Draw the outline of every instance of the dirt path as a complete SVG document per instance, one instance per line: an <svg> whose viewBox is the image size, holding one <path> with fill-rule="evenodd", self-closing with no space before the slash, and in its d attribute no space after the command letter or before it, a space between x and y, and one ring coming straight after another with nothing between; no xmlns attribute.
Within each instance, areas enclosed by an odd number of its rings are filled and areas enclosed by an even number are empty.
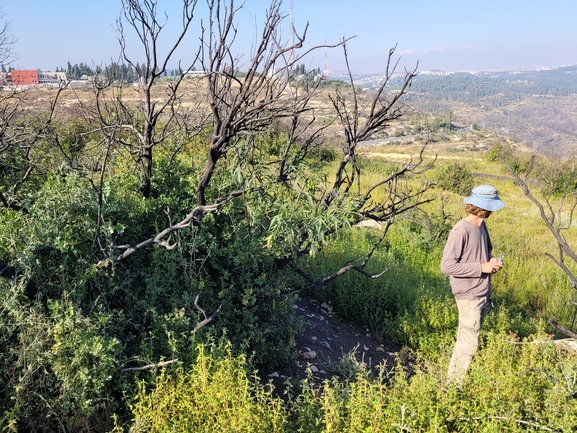
<svg viewBox="0 0 577 433"><path fill-rule="evenodd" d="M295 357L290 366L268 374L265 379L272 381L277 392L281 393L288 379L295 380L311 379L315 382L319 383L336 375L352 379L360 367L377 373L379 366L384 365L386 369L391 369L395 364L396 358L401 350L400 346L387 339L378 339L367 327L337 320L330 306L313 301L301 299L295 304L295 314L303 318L305 322L305 330L295 338Z"/></svg>

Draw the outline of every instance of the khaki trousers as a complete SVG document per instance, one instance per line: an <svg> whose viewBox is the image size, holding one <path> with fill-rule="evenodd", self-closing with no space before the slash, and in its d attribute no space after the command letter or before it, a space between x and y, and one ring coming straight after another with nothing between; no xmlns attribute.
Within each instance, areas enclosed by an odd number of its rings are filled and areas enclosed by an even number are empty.
<svg viewBox="0 0 577 433"><path fill-rule="evenodd" d="M472 300L466 300L456 299L456 303L459 311L459 323L457 335L457 340L454 347L447 374L447 382L452 382L458 385L462 384L468 368L479 344L479 335L485 318L491 307L491 302L489 296Z"/></svg>

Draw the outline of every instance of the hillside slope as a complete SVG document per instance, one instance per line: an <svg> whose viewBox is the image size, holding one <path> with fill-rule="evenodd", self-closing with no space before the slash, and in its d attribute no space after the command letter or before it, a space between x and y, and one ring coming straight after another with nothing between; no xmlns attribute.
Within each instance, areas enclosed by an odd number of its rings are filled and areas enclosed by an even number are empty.
<svg viewBox="0 0 577 433"><path fill-rule="evenodd" d="M565 154L573 153L577 146L577 66L564 67L530 71L508 71L502 72L450 73L439 71L423 71L415 78L406 101L425 117L437 116L450 114L454 122L470 125L476 123L480 128L487 129L500 136L508 136L535 150L546 153ZM355 75L356 83L367 89L372 89L379 80L379 74Z"/></svg>

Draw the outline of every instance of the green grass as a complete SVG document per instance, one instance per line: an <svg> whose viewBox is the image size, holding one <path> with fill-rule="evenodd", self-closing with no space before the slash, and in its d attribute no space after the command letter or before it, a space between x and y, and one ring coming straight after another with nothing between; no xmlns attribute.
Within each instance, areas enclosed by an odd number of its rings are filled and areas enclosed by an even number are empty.
<svg viewBox="0 0 577 433"><path fill-rule="evenodd" d="M435 348L451 342L446 332L452 332L457 320L447 277L441 274L439 265L446 234L430 241L428 229L420 227L427 221L410 216L397 219L386 240L377 250L367 271L375 273L387 270L378 280L371 280L355 272L349 272L313 295L320 299L331 303L340 317L367 325L378 333L392 335L399 341L436 358ZM546 228L536 208L512 181L475 176L475 184L490 183L496 187L506 206L503 210L493 213L487 222L491 235L495 255L506 254L504 269L493 277L494 299L512 311L521 311L527 317L554 318L569 329L575 329L576 309L568 303L576 295L565 274L544 254L557 252L556 240ZM308 272L319 277L335 271L344 263L361 258L378 236L378 230L352 228L308 263ZM429 193L435 200L422 207L430 216L429 222L435 231L443 228L438 216L442 210L448 217L449 227L463 217L463 196L433 188ZM497 163L487 163L477 157L470 160L464 158L463 162L470 163L472 172L487 168L489 173L502 173ZM564 236L577 247L577 232L570 230ZM449 163L439 160L438 165Z"/></svg>

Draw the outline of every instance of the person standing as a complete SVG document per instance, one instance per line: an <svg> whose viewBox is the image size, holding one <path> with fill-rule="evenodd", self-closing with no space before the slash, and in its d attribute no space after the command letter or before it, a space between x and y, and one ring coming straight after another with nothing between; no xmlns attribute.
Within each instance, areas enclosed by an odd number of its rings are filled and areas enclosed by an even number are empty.
<svg viewBox="0 0 577 433"><path fill-rule="evenodd" d="M485 318L491 307L491 275L499 271L503 265L502 260L492 257L492 245L485 221L493 212L502 209L505 205L499 198L496 189L490 185L481 185L474 188L471 195L464 198L466 217L455 224L448 236L441 261L441 271L450 277L450 285L459 311L459 322L456 341L448 368L447 381L461 385L463 381L471 361L478 348L480 331Z"/></svg>

